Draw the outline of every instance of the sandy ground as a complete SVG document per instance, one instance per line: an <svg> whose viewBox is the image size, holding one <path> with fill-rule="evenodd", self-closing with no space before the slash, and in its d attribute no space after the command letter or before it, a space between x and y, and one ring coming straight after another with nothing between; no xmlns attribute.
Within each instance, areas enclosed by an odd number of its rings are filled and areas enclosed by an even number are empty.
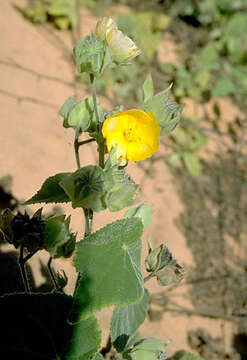
<svg viewBox="0 0 247 360"><path fill-rule="evenodd" d="M62 120L58 115L58 109L67 97L73 95L75 91L72 84L74 79L73 65L69 63L67 54L62 51L58 37L72 50L72 42L69 35L56 32L57 39L53 37L51 31L29 23L14 8L10 0L0 2L0 32L1 36L0 51L0 112L1 116L0 129L1 150L0 155L0 177L9 174L13 176L13 194L19 199L26 199L33 195L47 177L59 172L74 171L76 167L73 150L73 131L64 129L62 125ZM143 236L144 254L146 251L146 239L151 238L154 244L165 243L180 262L188 269L193 263L193 259L182 234L178 229L174 222L183 208L175 189L173 179L164 161L160 160L154 163L153 170L156 178L150 179L136 164L131 164L129 171L137 183L141 184L140 195L149 203L154 204L154 215L152 224ZM187 331L201 327L209 328L212 335L219 335L221 322L217 320L204 319L195 316L191 317L169 313L165 313L160 321L151 321L147 319L140 329L143 336L157 337L171 342L168 348L168 355L179 349L189 349L187 342ZM40 259L45 262L47 258L46 254L41 253L30 261L37 286L42 284L45 280L40 273ZM57 260L54 265L58 269L65 269L70 278L68 292L72 292L75 276L70 260ZM80 152L81 161L84 166L96 161L96 149L94 145L87 145ZM83 231L83 222L80 210L73 210L68 206L62 206L68 215L72 211L72 228L76 231ZM99 228L110 221L121 217L121 213L110 213L106 211L96 215L94 229ZM96 22L96 18L83 13L81 30L84 36ZM109 328L109 309L100 313L100 321L105 330ZM153 294L164 290L157 285L155 280L151 280L146 286ZM186 286L177 289L179 293L186 293ZM190 307L189 299L185 297L183 304ZM19 0L17 5L21 6L25 4L24 0ZM104 106L109 108L110 104L105 99ZM30 206L30 210L34 211L39 206ZM84 91L79 89L81 97L86 95ZM105 331L103 342L105 341L107 332ZM8 250L7 245L2 248Z"/></svg>

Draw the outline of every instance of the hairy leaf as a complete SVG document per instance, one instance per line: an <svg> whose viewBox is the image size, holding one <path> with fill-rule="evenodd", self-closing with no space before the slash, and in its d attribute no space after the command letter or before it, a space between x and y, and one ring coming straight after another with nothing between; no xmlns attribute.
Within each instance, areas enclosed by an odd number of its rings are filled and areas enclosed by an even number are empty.
<svg viewBox="0 0 247 360"><path fill-rule="evenodd" d="M154 95L154 89L153 82L151 74L149 74L146 78L143 85L143 101L145 102L151 97Z"/></svg>
<svg viewBox="0 0 247 360"><path fill-rule="evenodd" d="M68 172L66 173L60 173L50 177L46 179L41 188L35 195L25 202L26 205L40 203L61 203L68 202L71 200L60 185L59 183L70 175L72 174Z"/></svg>
<svg viewBox="0 0 247 360"><path fill-rule="evenodd" d="M142 298L138 303L131 305L127 306L117 307L114 311L111 322L111 340L118 352L124 351L130 337L134 334L145 319L147 314L147 308L149 300L149 293L145 288L144 294Z"/></svg>
<svg viewBox="0 0 247 360"><path fill-rule="evenodd" d="M91 316L102 308L111 305L124 306L136 303L142 298L144 289L143 286L143 279L140 266L141 250L141 236L143 228L141 220L136 218L118 220L112 223L83 239L77 246L77 251L74 260L76 268L81 274L81 278L76 292L74 308L80 308L80 319L85 319ZM71 316L71 321L76 321L73 310Z"/></svg>
<svg viewBox="0 0 247 360"><path fill-rule="evenodd" d="M174 130L178 123L179 123L182 109L182 106L175 103L172 103L169 101L168 94L171 87L170 85L168 88L150 97L142 103L142 109L146 111L151 111L155 116L161 128L161 135L164 136L170 134L171 131Z"/></svg>
<svg viewBox="0 0 247 360"><path fill-rule="evenodd" d="M100 354L102 353L96 353L92 359L93 360L104 360L104 357Z"/></svg>
<svg viewBox="0 0 247 360"><path fill-rule="evenodd" d="M70 127L69 126L67 121L70 113L76 104L74 95L73 97L72 95L71 97L67 98L63 105L62 106L59 110L59 115L63 117L64 117L63 127L64 126L66 128Z"/></svg>
<svg viewBox="0 0 247 360"><path fill-rule="evenodd" d="M170 360L200 360L202 359L198 356L191 353L185 352L184 350L176 352L171 358L167 359Z"/></svg>
<svg viewBox="0 0 247 360"><path fill-rule="evenodd" d="M96 120L94 110L94 108L93 99L91 95L90 97L78 103L74 106L73 107L68 116L68 118L66 122L67 127L71 127L78 130L78 132L88 131L89 132L95 131L97 128L96 124ZM103 110L100 104L97 106L100 122L103 118Z"/></svg>
<svg viewBox="0 0 247 360"><path fill-rule="evenodd" d="M105 185L107 191L105 197L105 201L110 211L118 211L124 208L133 204L134 202L134 196L136 192L138 185L135 184L128 174L125 173L125 169L121 168L117 165L110 167L110 161L105 170ZM113 161L114 155L109 158Z"/></svg>
<svg viewBox="0 0 247 360"><path fill-rule="evenodd" d="M192 152L184 152L182 155L182 156L184 163L185 166L191 175L196 176L200 176L202 172L202 167L199 156L198 155Z"/></svg>
<svg viewBox="0 0 247 360"><path fill-rule="evenodd" d="M75 234L71 233L69 229L70 217L65 220L65 215L60 215L62 216L57 216L49 218L46 221L45 232L46 234L44 247L50 254L53 258L62 257L60 256L68 257L71 255L75 247Z"/></svg>
<svg viewBox="0 0 247 360"><path fill-rule="evenodd" d="M153 206L145 205L147 204L143 203L142 204L135 208L130 209L125 213L125 217L127 218L132 217L137 217L141 218L142 222L143 222L144 230L146 230L150 224L152 219L153 211Z"/></svg>
<svg viewBox="0 0 247 360"><path fill-rule="evenodd" d="M129 353L131 359L134 360L166 360L165 347L165 346L164 342L158 339L152 338L148 338L146 339L142 339L135 344L133 348Z"/></svg>
<svg viewBox="0 0 247 360"><path fill-rule="evenodd" d="M90 208L95 211L100 211L106 208L104 201L105 188L104 177L104 172L100 167L96 166L89 165L80 169L63 179L60 183L61 186L69 197L72 203L72 207L75 208L79 207Z"/></svg>

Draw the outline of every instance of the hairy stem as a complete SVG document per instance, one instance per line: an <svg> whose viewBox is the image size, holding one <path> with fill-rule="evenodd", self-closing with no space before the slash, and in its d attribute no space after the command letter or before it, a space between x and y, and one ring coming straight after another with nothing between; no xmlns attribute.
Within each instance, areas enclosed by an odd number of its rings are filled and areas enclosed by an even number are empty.
<svg viewBox="0 0 247 360"><path fill-rule="evenodd" d="M91 142L96 141L94 138L92 138L78 142L78 146L81 146Z"/></svg>
<svg viewBox="0 0 247 360"><path fill-rule="evenodd" d="M85 224L84 237L88 236L91 233L93 220L93 213L92 209L83 208L85 209L83 209L85 218Z"/></svg>
<svg viewBox="0 0 247 360"><path fill-rule="evenodd" d="M25 262L23 255L24 257L24 247L23 243L20 247L19 263L21 274L21 275L25 290L26 293L31 293L29 285L25 268Z"/></svg>
<svg viewBox="0 0 247 360"><path fill-rule="evenodd" d="M100 131L100 123L98 111L97 104L96 84L96 79L94 75L92 74L90 74L90 81L92 92L93 101L95 117L96 119L97 129L98 135Z"/></svg>
<svg viewBox="0 0 247 360"><path fill-rule="evenodd" d="M92 74L90 74L90 81L92 92L94 108L94 112L96 120L98 137L98 142L99 162L99 166L103 168L104 168L104 158L105 148L103 135L102 135L100 122L97 104L96 82L96 79L94 75Z"/></svg>
<svg viewBox="0 0 247 360"><path fill-rule="evenodd" d="M79 151L79 147L78 134L79 133L75 132L74 147L75 156L77 167L79 170L81 166L80 163Z"/></svg>

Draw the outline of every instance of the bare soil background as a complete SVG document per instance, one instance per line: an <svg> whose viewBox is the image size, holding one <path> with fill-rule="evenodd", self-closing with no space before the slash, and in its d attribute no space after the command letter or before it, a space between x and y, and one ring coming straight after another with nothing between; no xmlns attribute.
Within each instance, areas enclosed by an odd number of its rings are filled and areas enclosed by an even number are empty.
<svg viewBox="0 0 247 360"><path fill-rule="evenodd" d="M143 337L157 337L171 343L167 347L168 356L181 348L199 353L206 359L246 359L247 328L246 261L246 216L247 212L246 179L247 166L244 152L245 142L239 145L218 136L209 140L208 150L204 151L204 175L202 179L193 178L184 169L170 170L164 161L169 149L162 143L160 151L152 160L129 166L129 171L140 187L141 198L154 205L153 223L143 236L143 255L147 252L146 239L150 238L155 246L165 243L177 259L186 269L186 277L178 287L169 289L159 287L155 280L148 281L147 288L152 293L149 316L139 330ZM49 25L41 26L31 24L17 11L10 0L0 2L0 31L1 35L0 52L0 137L1 141L0 164L0 177L10 176L1 180L1 207L11 204L15 208L15 199L19 202L29 198L37 191L46 178L56 173L76 170L73 148L73 131L62 128L62 120L58 115L58 110L66 98L76 93L83 97L87 95L85 88L74 85L75 71L71 56L74 39L70 34L56 30ZM0 294L21 289L16 267L11 271L16 253L8 244L1 244L1 262L6 265L1 277ZM30 261L29 278L35 291L51 289L50 279L45 268L48 258L45 253L41 252ZM222 130L233 117L242 116L229 100L221 99L219 103L221 114ZM66 290L68 294L72 292L76 276L72 264L72 259L53 261L57 270L64 269L70 280ZM81 212L66 205L57 209L72 215L72 228L82 234L84 225ZM84 9L81 13L81 35L88 35L98 19ZM106 211L95 215L94 230L122 216L122 212L112 213ZM96 161L97 152L94 143L80 149L81 162L83 166ZM111 309L107 309L98 314L103 329L103 345L107 338ZM163 49L175 49L170 39L165 38L160 47L159 56L172 58L172 54ZM186 111L194 114L203 110L187 98ZM107 97L101 97L103 105L108 111L113 105ZM54 211L53 206L45 206L44 213ZM30 206L27 211L34 212L39 206ZM25 0L18 0L18 6L25 6ZM208 104L208 112L212 111L212 104ZM118 9L112 9L113 17Z"/></svg>

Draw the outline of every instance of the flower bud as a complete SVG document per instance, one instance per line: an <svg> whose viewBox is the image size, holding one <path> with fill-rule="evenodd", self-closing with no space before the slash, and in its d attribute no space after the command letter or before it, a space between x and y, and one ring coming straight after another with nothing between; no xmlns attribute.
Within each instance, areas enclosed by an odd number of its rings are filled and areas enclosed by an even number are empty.
<svg viewBox="0 0 247 360"><path fill-rule="evenodd" d="M177 283L183 278L184 274L184 269L173 257L169 249L163 244L154 249L149 247L149 254L145 260L146 271L154 273L152 275L157 277L158 283L162 286L169 285L173 283Z"/></svg>
<svg viewBox="0 0 247 360"><path fill-rule="evenodd" d="M153 272L159 269L160 265L161 257L161 253L163 246L163 245L158 246L160 247L153 249L155 250L151 250L149 254L145 260L145 262L146 270L149 272Z"/></svg>
<svg viewBox="0 0 247 360"><path fill-rule="evenodd" d="M117 25L115 21L111 18L105 17L103 17L99 19L96 25L95 31L95 35L97 38L102 37L104 37L106 33L106 31L113 29L117 29Z"/></svg>
<svg viewBox="0 0 247 360"><path fill-rule="evenodd" d="M97 76L102 73L104 69L110 61L109 57L107 55L107 49L109 53L109 51L101 39L97 39L93 36L88 36L79 40L74 49L74 54L78 73L82 73L85 72Z"/></svg>
<svg viewBox="0 0 247 360"><path fill-rule="evenodd" d="M136 45L129 37L125 35L119 30L115 28L106 31L106 39L109 47L113 56L113 60L118 64L124 64L128 63L141 53L141 51Z"/></svg>

